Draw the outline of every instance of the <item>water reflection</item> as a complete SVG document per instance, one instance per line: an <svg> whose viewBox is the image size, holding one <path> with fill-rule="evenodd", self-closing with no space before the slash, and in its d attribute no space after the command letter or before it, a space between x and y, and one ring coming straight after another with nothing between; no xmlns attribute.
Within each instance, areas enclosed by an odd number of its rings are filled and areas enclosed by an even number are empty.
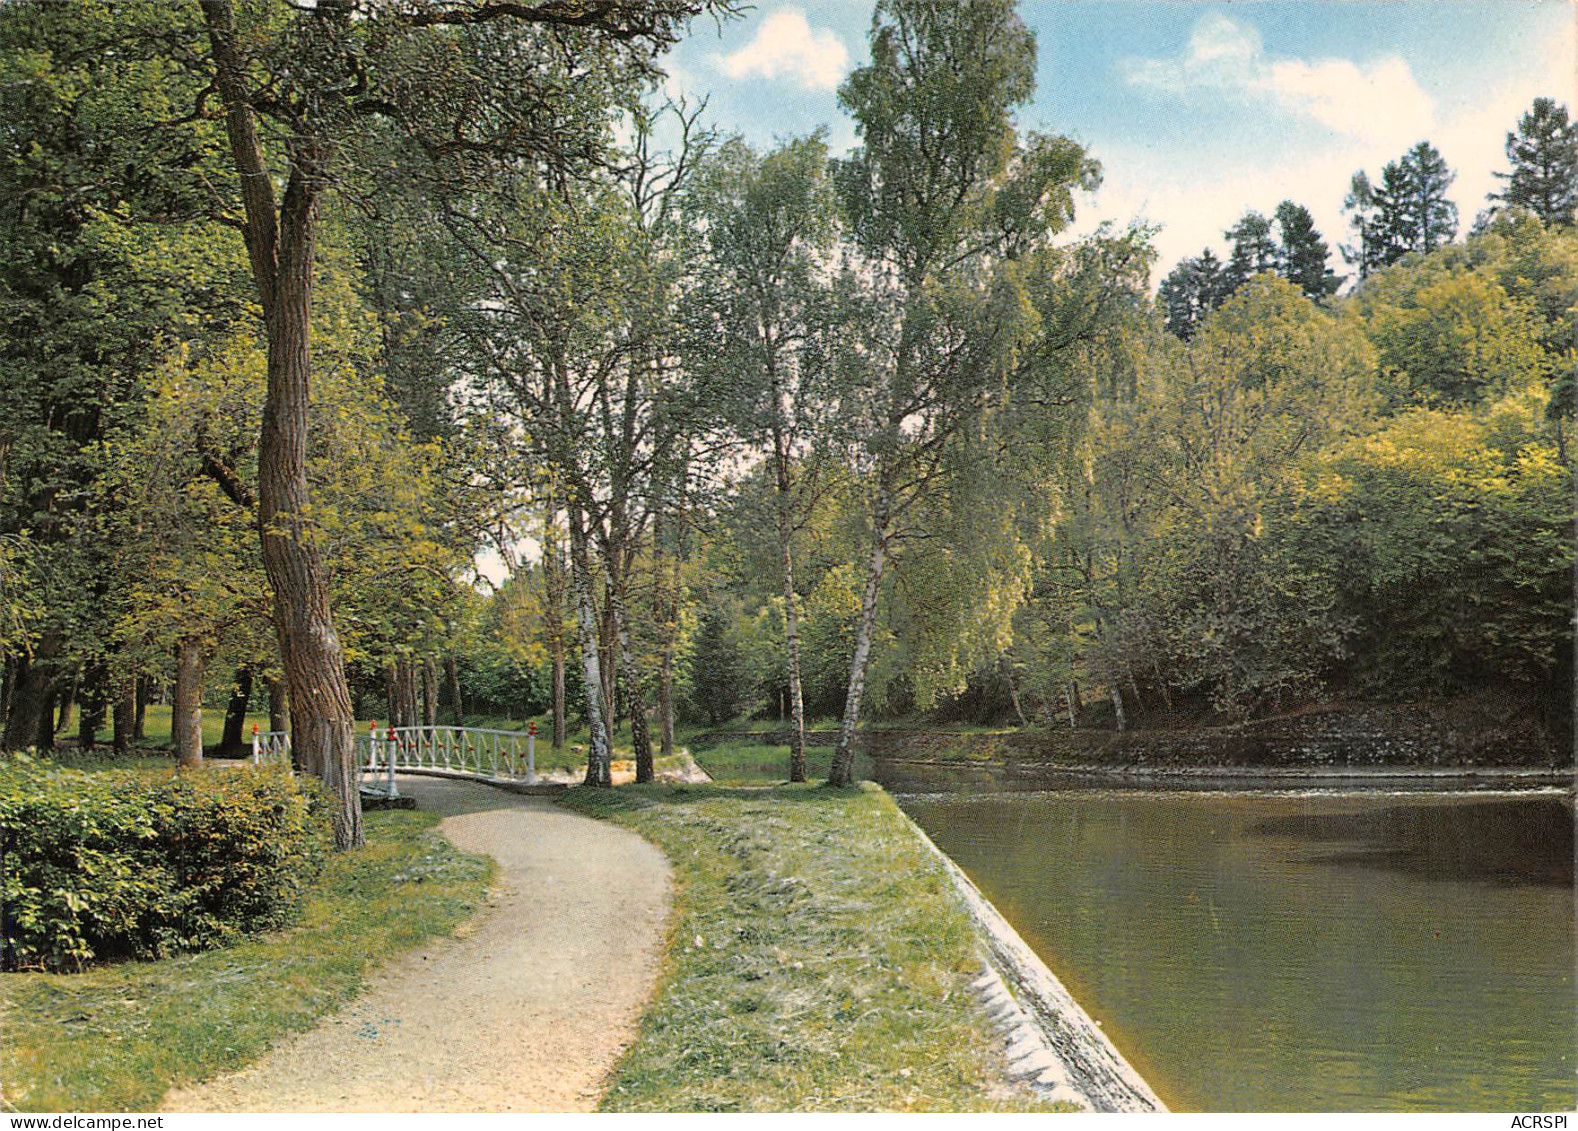
<svg viewBox="0 0 1578 1131"><path fill-rule="evenodd" d="M1569 1110L1574 1104L1575 995L1572 807L1560 798L1302 796L1068 791L1057 793L909 798L903 804L979 884L1099 1020L1173 1108L1215 1110Z"/></svg>

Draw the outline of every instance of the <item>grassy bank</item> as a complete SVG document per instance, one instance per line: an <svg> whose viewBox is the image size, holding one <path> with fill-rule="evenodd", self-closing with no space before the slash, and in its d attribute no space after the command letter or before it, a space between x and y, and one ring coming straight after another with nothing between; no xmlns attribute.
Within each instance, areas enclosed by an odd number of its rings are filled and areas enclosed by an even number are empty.
<svg viewBox="0 0 1578 1131"><path fill-rule="evenodd" d="M22 1111L144 1111L156 1106L172 1083L199 1081L250 1063L285 1034L310 1028L327 1012L359 991L369 970L428 938L451 931L478 907L492 873L491 861L459 852L433 830L439 818L426 812L388 811L366 814L367 848L332 859L295 926L233 947L154 962L131 962L70 975L19 973L0 976L0 999L5 1037L0 1055L5 1105Z"/></svg>
<svg viewBox="0 0 1578 1131"><path fill-rule="evenodd" d="M717 782L759 784L787 781L789 765L789 747L744 742L719 741L695 744L690 747L694 760ZM806 751L808 774L812 779L826 778L832 757L832 746L807 746Z"/></svg>
<svg viewBox="0 0 1578 1131"><path fill-rule="evenodd" d="M998 1044L968 985L980 966L972 927L935 862L925 853L889 796L876 788L842 791L800 786L765 789L661 785L604 791L571 789L562 802L579 812L612 819L641 833L662 847L676 869L678 911L659 994L602 1102L605 1110L966 1110L1034 1107L1033 1099L1001 1083Z"/></svg>

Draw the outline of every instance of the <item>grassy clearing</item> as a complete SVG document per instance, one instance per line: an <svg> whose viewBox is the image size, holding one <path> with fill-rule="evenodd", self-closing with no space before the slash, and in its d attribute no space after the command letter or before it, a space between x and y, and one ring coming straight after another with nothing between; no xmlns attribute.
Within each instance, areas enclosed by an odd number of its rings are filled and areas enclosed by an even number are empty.
<svg viewBox="0 0 1578 1131"><path fill-rule="evenodd" d="M747 743L717 742L691 747L694 760L717 782L762 784L787 781L790 747ZM826 778L832 757L832 747L808 747L806 753L809 776L814 779Z"/></svg>
<svg viewBox="0 0 1578 1131"><path fill-rule="evenodd" d="M0 976L5 1038L0 1049L0 1073L8 1108L39 1111L132 1111L153 1109L172 1084L200 1081L252 1062L283 1035L312 1027L320 1017L357 992L371 968L429 938L451 931L478 907L493 873L491 860L459 852L433 830L438 817L410 810L366 814L367 848L332 858L296 926L228 948L153 962L132 962L72 975L23 973Z"/></svg>
<svg viewBox="0 0 1578 1131"><path fill-rule="evenodd" d="M602 1102L605 1110L666 1111L793 1110L979 1110L1035 1108L1034 1100L1001 1084L996 1040L968 985L979 968L974 933L945 876L920 845L889 796L876 788L842 791L802 786L760 789L662 785L567 792L562 802L577 811L616 820L661 845L676 869L678 912L660 991Z"/></svg>
<svg viewBox="0 0 1578 1131"><path fill-rule="evenodd" d="M139 742L142 746L164 748L170 746L172 708L167 705L150 704L145 708L144 727L144 738ZM223 737L224 710L216 708L205 708L202 714L202 734L205 747L217 746ZM243 740L250 742L251 727L256 723L260 731L267 731L269 727L268 714L248 713L243 728ZM100 741L108 741L108 729Z"/></svg>

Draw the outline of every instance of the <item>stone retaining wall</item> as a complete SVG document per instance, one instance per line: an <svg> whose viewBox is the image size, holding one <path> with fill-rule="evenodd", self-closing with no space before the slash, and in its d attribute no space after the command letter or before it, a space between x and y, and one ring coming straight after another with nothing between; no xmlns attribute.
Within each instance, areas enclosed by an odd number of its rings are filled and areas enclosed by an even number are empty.
<svg viewBox="0 0 1578 1131"><path fill-rule="evenodd" d="M1387 766L1492 766L1571 767L1573 753L1514 705L1429 703L1337 706L1230 726L1116 731L1083 729L1012 732L962 732L943 729L866 730L859 733L860 752L875 758L1091 766L1144 766L1177 767L1193 765L1301 768ZM698 737L697 742L756 742L786 746L789 732L775 729L755 732L716 732ZM807 732L809 745L831 745L837 737L833 731Z"/></svg>

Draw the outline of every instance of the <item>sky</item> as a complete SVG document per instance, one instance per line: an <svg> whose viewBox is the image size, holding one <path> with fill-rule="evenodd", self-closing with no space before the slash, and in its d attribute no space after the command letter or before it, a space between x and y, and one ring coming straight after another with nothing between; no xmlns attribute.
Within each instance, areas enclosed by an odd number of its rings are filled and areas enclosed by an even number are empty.
<svg viewBox="0 0 1578 1131"><path fill-rule="evenodd" d="M1350 238L1340 204L1355 170L1378 171L1420 139L1433 142L1457 174L1452 193L1465 231L1498 183L1492 173L1506 169L1504 138L1537 96L1549 95L1578 111L1575 95L1577 6L1567 0L1374 0L1218 3L1073 0L1021 0L1021 16L1037 36L1037 94L1017 113L1021 127L1063 133L1081 142L1104 166L1104 184L1082 207L1076 231L1138 219L1157 225L1158 279L1179 259L1211 246L1223 253L1222 232L1249 208L1269 215L1284 198L1306 204L1333 249ZM837 86L865 59L872 0L757 0L755 8L721 26L704 17L668 56L669 92L708 100L706 119L761 146L825 126L835 153L859 143L854 125L837 104Z"/></svg>

